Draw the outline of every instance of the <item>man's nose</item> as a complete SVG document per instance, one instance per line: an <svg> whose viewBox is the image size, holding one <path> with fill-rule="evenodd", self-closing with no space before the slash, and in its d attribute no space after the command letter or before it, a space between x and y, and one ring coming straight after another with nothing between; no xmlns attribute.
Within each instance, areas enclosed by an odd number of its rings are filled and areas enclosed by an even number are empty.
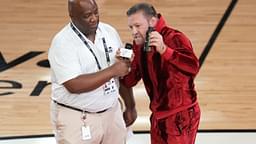
<svg viewBox="0 0 256 144"><path fill-rule="evenodd" d="M134 26L132 29L132 34L135 35L136 35L138 31L137 30Z"/></svg>
<svg viewBox="0 0 256 144"><path fill-rule="evenodd" d="M97 21L97 16L94 14L92 14L90 20L90 22L94 22Z"/></svg>

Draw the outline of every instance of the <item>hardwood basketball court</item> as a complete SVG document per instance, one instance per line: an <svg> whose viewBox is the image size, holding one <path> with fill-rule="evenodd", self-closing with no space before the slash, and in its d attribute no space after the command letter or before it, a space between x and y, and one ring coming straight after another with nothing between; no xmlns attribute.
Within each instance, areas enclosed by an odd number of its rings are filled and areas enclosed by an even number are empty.
<svg viewBox="0 0 256 144"><path fill-rule="evenodd" d="M49 85L44 88L42 86L50 82L49 68L38 66L38 62L44 63L47 58L47 51L53 36L69 21L66 0L44 1L20 0L13 0L11 1L2 1L0 8L0 53L0 137L12 136L33 135L52 134L49 115L49 107L51 90ZM202 66L199 74L196 78L196 86L202 111L202 116L200 126L200 130L224 130L249 130L256 131L256 73L255 75L256 67L256 41L255 37L256 27L256 1L252 0L239 0L235 5L231 14L217 36L215 41ZM170 25L182 31L191 39L197 56L200 57L226 10L233 1L229 0L188 0L184 1L176 0L146 0L154 5L159 12L165 17ZM130 6L141 1L137 0L124 0L120 1L110 0L98 0L101 21L109 23L117 29L124 43L125 42L131 42L131 36L127 26L127 19L125 13ZM142 82L134 88L137 104L137 108L139 116L132 128L138 132L144 132L149 130L149 124L148 117L150 113L148 106L149 102L142 84Z"/></svg>

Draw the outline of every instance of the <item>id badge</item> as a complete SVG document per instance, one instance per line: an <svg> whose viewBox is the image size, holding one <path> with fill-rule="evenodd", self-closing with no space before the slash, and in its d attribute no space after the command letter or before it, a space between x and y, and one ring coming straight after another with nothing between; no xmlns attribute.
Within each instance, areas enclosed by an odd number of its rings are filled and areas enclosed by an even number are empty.
<svg viewBox="0 0 256 144"><path fill-rule="evenodd" d="M87 140L91 139L91 135L90 128L89 126L82 126L82 140Z"/></svg>
<svg viewBox="0 0 256 144"><path fill-rule="evenodd" d="M111 81L106 82L104 86L104 93L105 95L109 95L114 93L117 92L117 87L114 79L113 78L109 80Z"/></svg>

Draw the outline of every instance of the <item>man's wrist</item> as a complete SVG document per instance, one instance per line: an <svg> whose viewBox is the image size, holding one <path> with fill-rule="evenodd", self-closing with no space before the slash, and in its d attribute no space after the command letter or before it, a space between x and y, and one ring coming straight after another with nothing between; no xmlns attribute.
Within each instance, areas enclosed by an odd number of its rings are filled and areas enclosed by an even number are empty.
<svg viewBox="0 0 256 144"><path fill-rule="evenodd" d="M167 47L165 44L162 44L161 49L160 47L160 52L159 52L161 55L166 51Z"/></svg>
<svg viewBox="0 0 256 144"><path fill-rule="evenodd" d="M126 106L126 110L136 110L135 104L131 106Z"/></svg>

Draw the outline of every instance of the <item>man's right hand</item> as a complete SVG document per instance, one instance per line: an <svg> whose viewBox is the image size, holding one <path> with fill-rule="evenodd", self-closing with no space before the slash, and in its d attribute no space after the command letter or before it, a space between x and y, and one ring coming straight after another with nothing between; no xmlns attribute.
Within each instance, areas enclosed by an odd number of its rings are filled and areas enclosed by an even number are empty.
<svg viewBox="0 0 256 144"><path fill-rule="evenodd" d="M118 77L122 77L128 74L129 73L130 65L130 60L122 59L116 59L116 62L111 66L111 70L112 69L115 76Z"/></svg>

